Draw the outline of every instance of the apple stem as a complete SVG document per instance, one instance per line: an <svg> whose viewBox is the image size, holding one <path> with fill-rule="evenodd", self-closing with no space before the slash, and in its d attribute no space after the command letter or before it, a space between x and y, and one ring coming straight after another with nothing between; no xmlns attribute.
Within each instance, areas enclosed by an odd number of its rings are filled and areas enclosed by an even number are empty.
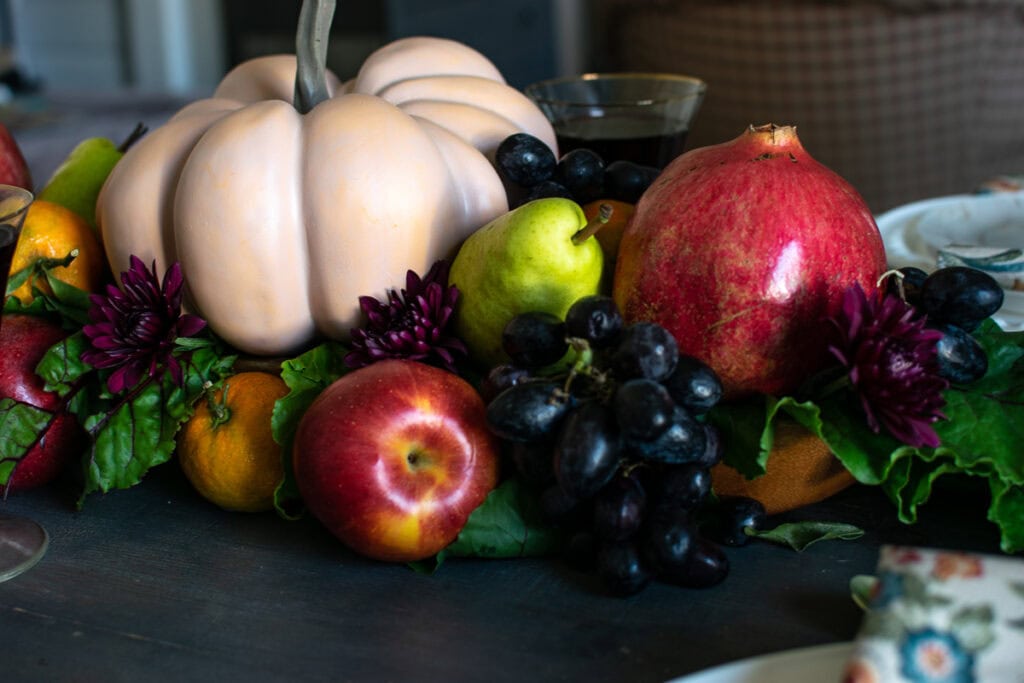
<svg viewBox="0 0 1024 683"><path fill-rule="evenodd" d="M614 207L609 203L605 202L599 205L598 214L593 218L582 228L574 234L571 238L572 243L578 246L597 233L610 219L614 212Z"/></svg>

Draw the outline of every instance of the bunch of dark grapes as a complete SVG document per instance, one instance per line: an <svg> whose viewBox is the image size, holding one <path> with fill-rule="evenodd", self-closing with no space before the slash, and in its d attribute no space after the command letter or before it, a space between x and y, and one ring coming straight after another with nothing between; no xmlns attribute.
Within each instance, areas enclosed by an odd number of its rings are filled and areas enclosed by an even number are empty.
<svg viewBox="0 0 1024 683"><path fill-rule="evenodd" d="M707 506L711 485L710 468L722 459L720 432L702 417L721 398L722 386L714 371L698 359L680 354L674 337L662 326L644 321L626 325L612 298L590 295L575 302L563 320L546 313L524 313L513 318L504 329L503 346L512 362L492 368L480 388L487 402L488 427L506 442L508 454L520 476L536 488L547 521L567 531L569 553L599 575L612 594L635 594L654 578L690 587L712 586L726 578L730 564L718 543L741 545L747 537L743 527L763 527L764 508L748 497ZM698 526L698 518L713 520L707 527Z"/></svg>
<svg viewBox="0 0 1024 683"><path fill-rule="evenodd" d="M926 316L927 326L943 333L936 346L940 375L953 384L969 384L984 376L988 368L988 359L984 350L972 334L984 320L996 313L1003 304L1004 291L997 281L985 272L964 266L946 266L929 273L914 267L899 268L898 273L887 280L887 288Z"/></svg>
<svg viewBox="0 0 1024 683"><path fill-rule="evenodd" d="M582 205L600 199L614 199L632 204L636 202L659 173L659 169L641 165L625 160L618 160L607 164L596 152L583 148L571 150L558 158L544 142L528 133L516 133L503 140L496 149L495 164L506 188L511 208L536 199L550 197L563 197L571 199Z"/></svg>

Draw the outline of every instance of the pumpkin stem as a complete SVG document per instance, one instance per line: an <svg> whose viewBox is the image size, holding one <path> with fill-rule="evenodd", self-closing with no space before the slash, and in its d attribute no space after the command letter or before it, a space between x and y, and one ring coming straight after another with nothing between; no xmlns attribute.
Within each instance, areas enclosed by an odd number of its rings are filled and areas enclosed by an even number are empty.
<svg viewBox="0 0 1024 683"><path fill-rule="evenodd" d="M117 150L123 154L136 142L144 136L148 132L148 128L144 123L139 122L130 134L118 145Z"/></svg>
<svg viewBox="0 0 1024 683"><path fill-rule="evenodd" d="M335 9L335 0L303 0L298 21L296 40L296 50L297 66L294 97L294 105L299 113L306 114L318 104L329 98L326 82L326 60L330 28Z"/></svg>

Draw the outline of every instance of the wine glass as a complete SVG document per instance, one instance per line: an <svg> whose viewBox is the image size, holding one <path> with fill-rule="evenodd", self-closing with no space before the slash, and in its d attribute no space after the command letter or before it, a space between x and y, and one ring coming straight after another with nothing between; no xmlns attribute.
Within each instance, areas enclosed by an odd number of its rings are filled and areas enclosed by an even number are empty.
<svg viewBox="0 0 1024 683"><path fill-rule="evenodd" d="M45 553L48 545L48 534L36 521L0 512L0 582L13 578L35 565ZM26 213L34 198L33 193L18 187L0 185L0 282L5 295L2 300L6 301L7 280L14 252Z"/></svg>

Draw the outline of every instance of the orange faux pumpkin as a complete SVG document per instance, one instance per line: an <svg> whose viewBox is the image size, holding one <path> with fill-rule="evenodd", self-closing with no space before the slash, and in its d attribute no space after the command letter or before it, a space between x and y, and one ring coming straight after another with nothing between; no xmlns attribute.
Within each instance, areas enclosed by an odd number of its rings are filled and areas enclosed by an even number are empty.
<svg viewBox="0 0 1024 683"><path fill-rule="evenodd" d="M831 452L828 446L818 437L794 421L780 418L776 423L774 443L767 462L765 474L755 479L748 479L738 471L721 462L712 469L712 485L716 494L726 496L742 495L755 498L763 504L770 515L787 511L824 500L855 483L854 477Z"/></svg>

